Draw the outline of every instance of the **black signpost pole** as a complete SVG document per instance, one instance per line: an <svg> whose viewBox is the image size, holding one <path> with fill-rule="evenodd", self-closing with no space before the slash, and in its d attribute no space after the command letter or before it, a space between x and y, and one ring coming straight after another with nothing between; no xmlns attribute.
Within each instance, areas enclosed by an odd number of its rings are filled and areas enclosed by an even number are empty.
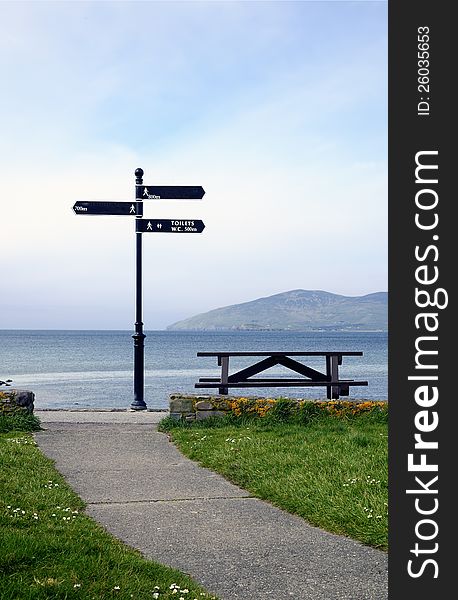
<svg viewBox="0 0 458 600"><path fill-rule="evenodd" d="M133 336L134 342L134 399L130 406L134 410L146 410L147 406L144 400L144 338L142 316L142 232L136 231L136 300L135 323L135 332ZM136 185L142 185L144 172L141 168L135 169ZM139 207L136 219L143 217L143 203L138 201Z"/></svg>

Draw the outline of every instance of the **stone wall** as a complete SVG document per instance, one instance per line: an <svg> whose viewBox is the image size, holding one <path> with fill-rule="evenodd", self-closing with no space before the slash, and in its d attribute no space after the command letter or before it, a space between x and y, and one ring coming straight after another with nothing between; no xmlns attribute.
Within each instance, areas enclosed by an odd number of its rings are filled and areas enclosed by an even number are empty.
<svg viewBox="0 0 458 600"><path fill-rule="evenodd" d="M171 417L177 419L181 419L189 421L196 420L201 420L211 417L219 417L224 416L231 411L237 414L237 407L243 404L244 408L256 413L261 417L271 407L275 400L271 398L252 396L209 395L187 394L177 394L170 395L169 408ZM298 402L302 399L290 399Z"/></svg>
<svg viewBox="0 0 458 600"><path fill-rule="evenodd" d="M0 388L0 414L8 414L22 412L33 413L34 407L35 394L31 391L12 388Z"/></svg>
<svg viewBox="0 0 458 600"><path fill-rule="evenodd" d="M220 395L220 396L176 393L171 395L169 403L170 416L175 419L188 421L201 420L211 417L218 417L225 416L229 411L237 417L242 414L263 417L270 411L279 400L274 398ZM287 398L287 402L294 406L297 402L297 409L301 411L301 407L304 403L315 403L327 408L331 413L354 414L380 407L387 407L387 401L374 401L362 399L355 399L351 401L302 398Z"/></svg>

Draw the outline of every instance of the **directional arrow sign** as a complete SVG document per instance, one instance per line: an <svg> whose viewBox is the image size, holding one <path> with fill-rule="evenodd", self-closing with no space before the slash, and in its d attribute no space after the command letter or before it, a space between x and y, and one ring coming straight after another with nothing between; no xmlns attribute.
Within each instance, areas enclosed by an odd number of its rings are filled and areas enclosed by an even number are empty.
<svg viewBox="0 0 458 600"><path fill-rule="evenodd" d="M202 199L205 192L201 186L150 186L136 185L136 198L145 200L150 199L160 200L161 199Z"/></svg>
<svg viewBox="0 0 458 600"><path fill-rule="evenodd" d="M166 219L138 219L135 221L136 225L136 232L156 232L179 233L201 233L205 226L202 220Z"/></svg>
<svg viewBox="0 0 458 600"><path fill-rule="evenodd" d="M141 203L137 202L111 202L89 201L79 201L74 204L73 209L76 214L103 215L127 215L136 216L142 214Z"/></svg>

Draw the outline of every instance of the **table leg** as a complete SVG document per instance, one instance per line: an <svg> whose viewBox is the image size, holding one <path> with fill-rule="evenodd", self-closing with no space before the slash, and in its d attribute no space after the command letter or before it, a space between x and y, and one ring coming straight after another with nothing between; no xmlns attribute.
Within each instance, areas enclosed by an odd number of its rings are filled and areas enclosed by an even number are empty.
<svg viewBox="0 0 458 600"><path fill-rule="evenodd" d="M221 359L221 365L222 369L221 374L221 383L223 384L219 389L219 394L223 395L227 395L228 393L228 387L223 385L228 383L229 361L229 356L222 356Z"/></svg>
<svg viewBox="0 0 458 600"><path fill-rule="evenodd" d="M326 373L327 377L331 377L331 363L330 358L327 354L326 359ZM326 386L327 394L327 399L332 399L332 393L331 386Z"/></svg>
<svg viewBox="0 0 458 600"><path fill-rule="evenodd" d="M339 378L338 373L338 369L339 359L338 355L330 355L330 373L332 381L338 381ZM331 395L332 399L339 399L339 393L340 391L339 386L331 386Z"/></svg>

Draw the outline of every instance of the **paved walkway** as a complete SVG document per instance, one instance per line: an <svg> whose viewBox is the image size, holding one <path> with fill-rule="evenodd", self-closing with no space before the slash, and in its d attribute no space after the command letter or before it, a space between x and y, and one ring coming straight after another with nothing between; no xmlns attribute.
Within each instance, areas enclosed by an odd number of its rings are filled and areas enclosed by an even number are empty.
<svg viewBox="0 0 458 600"><path fill-rule="evenodd" d="M152 559L187 573L222 600L286 600L291 598L307 600L387 600L387 557L384 553L364 546L344 537L333 535L311 526L301 519L254 498L246 491L235 486L210 470L204 469L182 456L164 434L157 432L157 423L165 413L35 411L45 430L35 433L39 448L56 462L56 466L76 492L88 503L87 512L114 535Z"/></svg>

